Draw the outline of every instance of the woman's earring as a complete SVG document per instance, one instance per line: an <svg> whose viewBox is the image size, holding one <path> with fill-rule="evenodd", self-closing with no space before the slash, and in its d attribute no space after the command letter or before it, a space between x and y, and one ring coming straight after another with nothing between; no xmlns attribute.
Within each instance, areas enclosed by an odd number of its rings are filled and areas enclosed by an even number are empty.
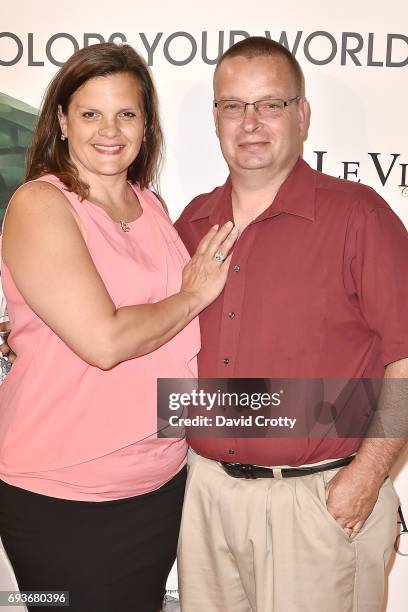
<svg viewBox="0 0 408 612"><path fill-rule="evenodd" d="M66 140L66 137L62 132L60 138L63 142L64 141Z"/></svg>

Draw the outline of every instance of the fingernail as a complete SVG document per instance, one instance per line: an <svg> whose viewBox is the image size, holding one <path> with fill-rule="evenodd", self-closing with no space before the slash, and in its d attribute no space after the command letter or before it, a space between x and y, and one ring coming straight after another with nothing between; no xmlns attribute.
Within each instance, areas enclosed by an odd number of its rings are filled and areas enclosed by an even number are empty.
<svg viewBox="0 0 408 612"><path fill-rule="evenodd" d="M219 228L219 224L217 224L213 226L213 230L214 229L218 230Z"/></svg>
<svg viewBox="0 0 408 612"><path fill-rule="evenodd" d="M227 227L231 227L233 226L233 222L231 221L227 221L229 222L226 222L225 226Z"/></svg>

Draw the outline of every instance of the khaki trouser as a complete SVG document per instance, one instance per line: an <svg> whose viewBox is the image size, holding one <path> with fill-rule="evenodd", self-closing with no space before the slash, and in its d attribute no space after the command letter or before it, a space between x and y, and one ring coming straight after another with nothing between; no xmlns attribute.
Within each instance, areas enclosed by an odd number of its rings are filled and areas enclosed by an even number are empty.
<svg viewBox="0 0 408 612"><path fill-rule="evenodd" d="M389 479L385 481L373 511L360 532L352 541L327 510L325 500L325 484L335 475L337 469L296 478L236 479L226 474L218 463L192 453L180 536L178 561L182 612L380 612L382 604L385 582L385 567L390 557L397 530L398 497Z"/></svg>

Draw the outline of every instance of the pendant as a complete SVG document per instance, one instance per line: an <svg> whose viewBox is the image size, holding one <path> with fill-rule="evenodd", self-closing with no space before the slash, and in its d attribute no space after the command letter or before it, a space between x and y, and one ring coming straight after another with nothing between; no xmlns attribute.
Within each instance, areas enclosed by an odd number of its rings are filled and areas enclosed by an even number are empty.
<svg viewBox="0 0 408 612"><path fill-rule="evenodd" d="M129 232L131 228L130 228L129 224L125 221L124 220L120 220L119 222L122 230L124 232Z"/></svg>

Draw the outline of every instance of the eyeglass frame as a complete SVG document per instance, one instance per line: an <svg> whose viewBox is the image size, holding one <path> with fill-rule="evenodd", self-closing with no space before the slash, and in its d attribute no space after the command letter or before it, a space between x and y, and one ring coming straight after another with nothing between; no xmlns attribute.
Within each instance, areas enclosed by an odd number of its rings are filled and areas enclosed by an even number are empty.
<svg viewBox="0 0 408 612"><path fill-rule="evenodd" d="M297 96L285 100L278 98L264 98L251 103L249 102L245 102L241 100L233 99L213 100L213 104L215 109L223 111L217 106L221 102L237 102L243 105L243 109L239 115L235 115L241 117L245 116L247 106L253 106L255 111L258 113L260 112L256 105L260 102L271 100L283 102L283 107L282 111L289 106L292 102L300 100L301 96L297 94Z"/></svg>

